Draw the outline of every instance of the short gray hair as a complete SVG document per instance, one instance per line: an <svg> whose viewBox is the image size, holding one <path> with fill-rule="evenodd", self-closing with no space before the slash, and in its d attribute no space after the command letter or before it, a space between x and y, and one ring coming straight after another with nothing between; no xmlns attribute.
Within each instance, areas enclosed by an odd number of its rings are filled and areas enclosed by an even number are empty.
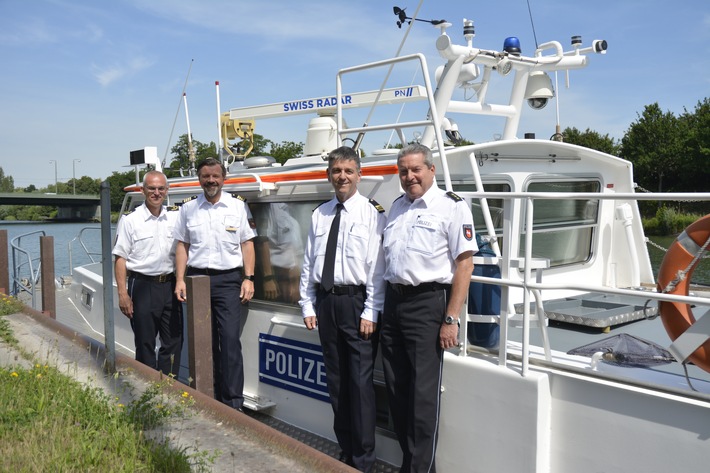
<svg viewBox="0 0 710 473"><path fill-rule="evenodd" d="M424 164L430 169L434 164L433 160L433 156L430 148L426 146L419 143L411 143L400 150L397 157L397 162L403 157L412 154L422 154L424 157Z"/></svg>
<svg viewBox="0 0 710 473"><path fill-rule="evenodd" d="M148 177L155 176L160 176L165 180L166 184L167 185L168 185L167 176L166 178L165 174L160 171L154 170L152 170L147 172L144 176L143 181L143 187L145 187L146 183Z"/></svg>

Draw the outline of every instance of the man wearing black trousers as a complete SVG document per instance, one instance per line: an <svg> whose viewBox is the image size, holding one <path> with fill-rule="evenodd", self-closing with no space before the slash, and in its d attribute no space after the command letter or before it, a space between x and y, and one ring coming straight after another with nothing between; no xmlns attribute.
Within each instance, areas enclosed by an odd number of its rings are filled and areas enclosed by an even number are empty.
<svg viewBox="0 0 710 473"><path fill-rule="evenodd" d="M435 167L430 149L420 144L411 144L399 151L397 163L401 186L406 193L393 202L384 233L385 276L387 283L381 330L381 342L384 371L393 423L404 456L400 472L435 472L435 459L444 350L458 345L459 315L466 298L473 268L472 255L477 249L474 235L472 214L467 203L453 192L446 192L435 186Z"/></svg>
<svg viewBox="0 0 710 473"><path fill-rule="evenodd" d="M256 236L255 225L245 201L222 190L227 171L222 163L214 158L207 158L197 165L197 175L204 193L181 205L173 236L177 240L176 255L176 280L175 293L180 302L186 301L186 289L185 276L206 275L210 277L210 285L215 399L241 412L244 400L243 394L244 376L240 336L242 307L255 295L253 283L255 260L253 240Z"/></svg>
<svg viewBox="0 0 710 473"><path fill-rule="evenodd" d="M325 364L327 381L334 417L334 431L341 449L340 460L364 472L372 471L375 461L375 438L376 404L373 380L374 363L378 344L376 328L384 297L382 278L384 264L381 247L382 232L385 224L384 208L358 193L357 185L360 181L360 159L357 152L348 147L340 147L328 155L328 179L335 191L335 197L316 208L313 215L305 252L300 287L300 303L306 327L311 330L318 326Z"/></svg>
<svg viewBox="0 0 710 473"><path fill-rule="evenodd" d="M117 226L117 239L112 253L115 257L114 267L120 311L130 319L134 335L137 360L168 375L177 376L179 370L183 337L182 309L174 295L175 280L174 269L175 243L171 235L177 212L168 210L162 205L167 194L168 186L165 175L157 171L149 171L144 177L142 190L145 196L145 203L120 219ZM160 336L160 347L156 363L156 335Z"/></svg>

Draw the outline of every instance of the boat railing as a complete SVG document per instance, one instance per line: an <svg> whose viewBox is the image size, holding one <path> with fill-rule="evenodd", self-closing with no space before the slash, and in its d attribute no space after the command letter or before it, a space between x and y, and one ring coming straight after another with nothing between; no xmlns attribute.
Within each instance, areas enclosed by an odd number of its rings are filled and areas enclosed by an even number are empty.
<svg viewBox="0 0 710 473"><path fill-rule="evenodd" d="M101 260L101 251L91 251L84 241L84 236L85 232L94 231L100 231L101 227L84 227L79 232L67 245L68 247L68 254L70 275L73 275L73 270L74 266L73 261L73 247L74 243L78 243L85 255L89 258L92 263L95 263Z"/></svg>
<svg viewBox="0 0 710 473"><path fill-rule="evenodd" d="M511 288L523 289L522 319L521 376L527 376L531 353L529 338L532 321L539 326L542 333L546 361L551 363L551 358L546 330L546 318L543 307L541 294L545 291L558 290L582 293L601 293L637 297L641 296L649 301L670 301L710 308L710 299L705 297L664 294L646 287L618 287L607 285L576 283L549 283L544 281L545 261L532 255L532 245L533 231L526 231L533 228L534 201L550 199L636 201L640 200L659 201L710 201L710 193L574 193L544 192L457 192L460 196L471 201L478 199L522 200L525 204L523 230L525 247L522 256L517 257L518 251L512 247L511 238L504 238L501 257L475 258L474 264L498 264L501 271L501 278L471 275L471 282L501 286L501 302L500 317L497 321L500 325L500 339L498 353L498 364L506 367L508 363L508 330L511 320L519 315L512 308L510 293ZM469 344L467 336L468 322L491 322L490 316L471 314L466 310L461 314L462 326L462 345L461 356L466 356L469 350ZM519 230L513 228L514 222L509 218L504 218L502 235L511 235ZM512 277L513 270L521 270L521 277ZM535 311L531 313L530 299L535 299ZM710 334L706 334L699 344L710 338Z"/></svg>
<svg viewBox="0 0 710 473"><path fill-rule="evenodd" d="M38 230L17 236L11 240L12 266L11 296L16 297L24 290L31 295L32 307L36 309L36 290L41 274L41 256L37 252L33 258L33 252L23 247L32 236L36 236L37 240L41 237L46 236L46 232L42 230Z"/></svg>
<svg viewBox="0 0 710 473"><path fill-rule="evenodd" d="M342 145L343 138L348 134L356 133L362 136L368 132L391 130L396 131L403 145L407 143L402 129L425 126L429 129L433 129L442 166L446 189L451 192L452 187L441 124L426 59L423 54L417 53L364 64L339 70L336 77L336 107L338 142L338 146ZM375 100L363 126L359 127L347 127L343 115L343 77L348 74L389 66L391 71L394 65L406 62L417 62L424 81L425 97L429 106L429 112L426 119L413 121L373 125L369 123L375 109L379 104L379 97ZM389 72L379 92L383 92Z"/></svg>

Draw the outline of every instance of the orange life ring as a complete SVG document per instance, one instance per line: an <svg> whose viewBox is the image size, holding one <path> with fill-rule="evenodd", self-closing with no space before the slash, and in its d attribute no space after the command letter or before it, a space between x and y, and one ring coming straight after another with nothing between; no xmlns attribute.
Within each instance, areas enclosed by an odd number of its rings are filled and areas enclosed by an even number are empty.
<svg viewBox="0 0 710 473"><path fill-rule="evenodd" d="M703 246L710 236L710 213L687 227L685 231L676 239L667 252L660 267L657 281L659 293L664 291L667 286L677 278L679 271L684 271L695 257L699 248ZM678 302L659 301L659 310L663 324L670 338L674 341L696 321L690 305ZM710 372L710 340L708 340L689 357L692 362L706 371ZM691 276L697 263L687 271L686 277L676 282L676 287L666 291L667 294L688 295Z"/></svg>

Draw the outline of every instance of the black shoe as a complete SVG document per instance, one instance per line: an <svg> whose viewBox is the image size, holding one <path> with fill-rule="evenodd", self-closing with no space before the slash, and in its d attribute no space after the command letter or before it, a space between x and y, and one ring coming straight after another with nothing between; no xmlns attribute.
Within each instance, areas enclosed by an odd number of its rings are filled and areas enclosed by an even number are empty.
<svg viewBox="0 0 710 473"><path fill-rule="evenodd" d="M354 462L353 464L352 456L344 452L340 452L338 459L341 462L354 467Z"/></svg>

